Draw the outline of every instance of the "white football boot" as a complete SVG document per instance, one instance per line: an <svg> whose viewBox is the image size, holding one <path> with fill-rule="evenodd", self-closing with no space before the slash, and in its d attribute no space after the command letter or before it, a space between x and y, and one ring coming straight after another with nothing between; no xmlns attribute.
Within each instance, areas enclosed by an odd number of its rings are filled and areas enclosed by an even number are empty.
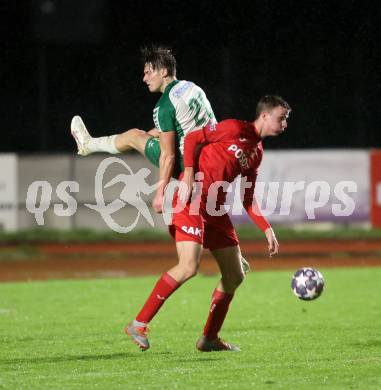
<svg viewBox="0 0 381 390"><path fill-rule="evenodd" d="M149 349L150 345L147 336L149 329L147 325L148 324L143 324L138 322L134 320L125 327L124 332L131 337L132 341L137 344L142 351ZM143 325L144 326L139 326L139 324Z"/></svg>
<svg viewBox="0 0 381 390"><path fill-rule="evenodd" d="M85 125L80 116L77 115L72 118L71 125L71 133L75 140L77 144L78 151L78 155L86 156L92 153L88 146L91 139L92 138L89 133Z"/></svg>

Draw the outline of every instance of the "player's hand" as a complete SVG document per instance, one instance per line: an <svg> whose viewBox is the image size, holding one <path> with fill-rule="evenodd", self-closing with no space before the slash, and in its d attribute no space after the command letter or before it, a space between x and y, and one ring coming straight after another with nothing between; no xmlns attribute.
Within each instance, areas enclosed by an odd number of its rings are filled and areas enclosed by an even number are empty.
<svg viewBox="0 0 381 390"><path fill-rule="evenodd" d="M194 175L194 169L191 167L186 167L184 171L184 174L182 179L180 182L178 195L179 199L182 204L186 204L192 192L194 181L195 180Z"/></svg>
<svg viewBox="0 0 381 390"><path fill-rule="evenodd" d="M268 244L269 256L270 258L275 255L278 254L279 250L279 244L277 240L274 232L272 228L270 226L265 232L266 240L267 238Z"/></svg>
<svg viewBox="0 0 381 390"><path fill-rule="evenodd" d="M156 192L156 194L152 202L152 206L155 212L160 214L161 213L163 212L163 208L164 194L163 194L160 192Z"/></svg>

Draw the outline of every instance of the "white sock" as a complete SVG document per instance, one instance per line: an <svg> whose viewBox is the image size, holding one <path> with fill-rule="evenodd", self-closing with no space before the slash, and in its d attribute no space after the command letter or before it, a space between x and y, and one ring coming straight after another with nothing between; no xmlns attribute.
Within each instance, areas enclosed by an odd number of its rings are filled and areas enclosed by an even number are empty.
<svg viewBox="0 0 381 390"><path fill-rule="evenodd" d="M107 136L96 138L91 138L87 146L90 150L92 153L97 152L105 152L111 154L117 154L122 153L116 148L115 143L115 139L118 135L110 135L112 136Z"/></svg>
<svg viewBox="0 0 381 390"><path fill-rule="evenodd" d="M146 327L147 325L148 324L144 322L140 322L135 319L133 321L133 326L136 327Z"/></svg>

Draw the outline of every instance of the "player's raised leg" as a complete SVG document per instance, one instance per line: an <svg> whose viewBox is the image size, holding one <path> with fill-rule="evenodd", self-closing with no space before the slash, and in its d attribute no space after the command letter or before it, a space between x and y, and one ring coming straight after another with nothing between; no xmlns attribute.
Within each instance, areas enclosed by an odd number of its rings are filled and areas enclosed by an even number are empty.
<svg viewBox="0 0 381 390"><path fill-rule="evenodd" d="M79 116L74 116L71 123L71 132L77 144L78 152L79 155L86 156L93 153L100 152L115 154L123 153L129 150L135 149L143 155L147 141L152 137L150 134L142 130L136 129L131 129L123 133L109 136L99 137L92 137L88 131L81 117Z"/></svg>
<svg viewBox="0 0 381 390"><path fill-rule="evenodd" d="M222 277L212 295L212 300L206 324L204 328L203 335L196 343L197 349L203 352L218 351L240 351L239 347L221 340L218 335L227 314L231 300L233 299L235 291L244 279L244 274L241 262L241 254L239 246L234 246L225 248L213 250L212 253L216 260L221 271Z"/></svg>
<svg viewBox="0 0 381 390"><path fill-rule="evenodd" d="M114 140L114 144L119 153L123 153L133 149L136 150L143 155L145 155L145 148L148 140L149 140L153 137L158 137L157 130L153 129L147 132L136 128L130 129L120 134L117 134Z"/></svg>

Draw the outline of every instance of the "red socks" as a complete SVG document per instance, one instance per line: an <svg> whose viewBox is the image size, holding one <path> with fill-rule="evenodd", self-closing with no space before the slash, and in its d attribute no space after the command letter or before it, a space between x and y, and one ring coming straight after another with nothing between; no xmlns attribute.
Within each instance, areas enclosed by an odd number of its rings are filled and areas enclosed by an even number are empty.
<svg viewBox="0 0 381 390"><path fill-rule="evenodd" d="M176 280L167 273L164 273L158 281L155 286L151 294L136 318L136 321L146 323L150 322L152 318L153 318L165 301L180 285Z"/></svg>
<svg viewBox="0 0 381 390"><path fill-rule="evenodd" d="M143 323L149 323L156 314L166 300L180 285L178 282L167 273L164 273L158 281L146 302L136 318L136 321ZM215 289L212 296L212 300L207 321L204 329L203 334L207 339L212 340L216 339L225 319L231 301L234 295L232 294L225 293Z"/></svg>
<svg viewBox="0 0 381 390"><path fill-rule="evenodd" d="M207 321L204 329L203 334L207 339L212 340L216 339L224 321L229 308L229 305L234 295L219 291L220 290L215 289L212 296L212 300Z"/></svg>

